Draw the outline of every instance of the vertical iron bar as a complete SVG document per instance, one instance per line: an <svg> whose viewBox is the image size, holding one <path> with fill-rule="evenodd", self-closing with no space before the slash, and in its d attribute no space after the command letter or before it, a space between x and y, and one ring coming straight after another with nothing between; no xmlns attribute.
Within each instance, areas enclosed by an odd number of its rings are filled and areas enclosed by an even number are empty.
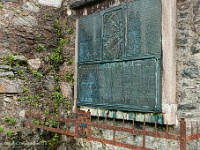
<svg viewBox="0 0 200 150"><path fill-rule="evenodd" d="M146 125L146 119L144 114L144 118L143 129L143 148L145 148L145 144L146 140L145 137L146 139L145 135Z"/></svg>
<svg viewBox="0 0 200 150"><path fill-rule="evenodd" d="M135 129L134 121L134 117L133 119L132 127L133 131L132 129L133 135L135 132L134 127Z"/></svg>
<svg viewBox="0 0 200 150"><path fill-rule="evenodd" d="M78 109L76 107L76 115L75 128L75 137L73 138L77 139L78 137Z"/></svg>
<svg viewBox="0 0 200 150"><path fill-rule="evenodd" d="M123 123L122 127L124 128L124 114L123 117Z"/></svg>
<svg viewBox="0 0 200 150"><path fill-rule="evenodd" d="M99 114L98 112L97 124L98 126L99 124Z"/></svg>
<svg viewBox="0 0 200 150"><path fill-rule="evenodd" d="M107 122L107 114L104 121L105 126Z"/></svg>
<svg viewBox="0 0 200 150"><path fill-rule="evenodd" d="M191 134L192 138L194 136L193 133L194 135L193 130L193 124L191 120Z"/></svg>
<svg viewBox="0 0 200 150"><path fill-rule="evenodd" d="M181 118L180 125L180 140L179 138L180 142L180 150L186 150L186 123L184 118Z"/></svg>
<svg viewBox="0 0 200 150"><path fill-rule="evenodd" d="M196 139L198 139L198 121L196 121Z"/></svg>
<svg viewBox="0 0 200 150"><path fill-rule="evenodd" d="M59 119L60 121L60 107L58 107L58 120L57 129L59 129L60 123Z"/></svg>
<svg viewBox="0 0 200 150"><path fill-rule="evenodd" d="M113 120L113 141L115 144L116 140L116 134L115 121L115 117Z"/></svg>
<svg viewBox="0 0 200 150"><path fill-rule="evenodd" d="M168 121L166 125L166 130L167 136L169 136L169 130ZM167 137L167 138L168 138L169 137Z"/></svg>
<svg viewBox="0 0 200 150"><path fill-rule="evenodd" d="M90 141L91 133L91 113L89 109L88 112L88 116L89 114L87 121L87 141Z"/></svg>
<svg viewBox="0 0 200 150"><path fill-rule="evenodd" d="M157 137L157 122L155 120L155 123L154 132Z"/></svg>

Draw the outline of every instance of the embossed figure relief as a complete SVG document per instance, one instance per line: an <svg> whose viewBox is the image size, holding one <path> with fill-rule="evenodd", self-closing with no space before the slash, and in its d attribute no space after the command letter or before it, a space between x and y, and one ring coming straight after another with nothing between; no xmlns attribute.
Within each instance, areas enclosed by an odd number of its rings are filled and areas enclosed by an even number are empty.
<svg viewBox="0 0 200 150"><path fill-rule="evenodd" d="M137 0L137 1L124 4L90 15L83 17L79 19L79 33L78 66L78 97L77 106L86 106L93 107L116 110L135 111L143 111L156 112L161 111L161 66L161 0Z"/></svg>
<svg viewBox="0 0 200 150"><path fill-rule="evenodd" d="M110 12L104 14L103 19L103 53L104 59L118 59L122 57L123 53L123 27L124 21L123 23L122 9Z"/></svg>

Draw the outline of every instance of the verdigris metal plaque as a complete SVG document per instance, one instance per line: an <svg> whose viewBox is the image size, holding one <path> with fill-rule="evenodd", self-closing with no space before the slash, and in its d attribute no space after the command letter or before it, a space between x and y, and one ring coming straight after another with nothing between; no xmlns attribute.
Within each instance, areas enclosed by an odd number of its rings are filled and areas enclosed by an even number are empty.
<svg viewBox="0 0 200 150"><path fill-rule="evenodd" d="M120 5L79 19L79 33L78 66L78 97L77 106L85 106L109 109L115 110L155 112L161 111L161 65L162 61L161 56L161 0L139 0Z"/></svg>
<svg viewBox="0 0 200 150"><path fill-rule="evenodd" d="M158 77L160 74L160 61L155 59L146 59L144 60L126 61L101 64L87 64L79 66L79 81L81 81L79 85L79 100L78 104L84 106L101 107L110 109L127 110L140 110L144 111L149 110L154 111L155 108L159 103L158 99L155 99L160 96L158 96L159 86Z"/></svg>
<svg viewBox="0 0 200 150"><path fill-rule="evenodd" d="M139 0L132 3L128 3L127 6L127 56L139 57L137 56L139 55L147 55L151 54L160 53L161 51L161 0Z"/></svg>
<svg viewBox="0 0 200 150"><path fill-rule="evenodd" d="M101 34L101 27L102 23L100 18L100 13L96 13L80 19L79 20L79 55L78 53L79 58L79 62L93 61L100 60L101 60L101 39L102 41Z"/></svg>
<svg viewBox="0 0 200 150"><path fill-rule="evenodd" d="M106 11L103 15L103 58L109 60L115 59L119 59L123 57L124 41L124 31L125 29L124 14L123 8L117 7L116 8Z"/></svg>

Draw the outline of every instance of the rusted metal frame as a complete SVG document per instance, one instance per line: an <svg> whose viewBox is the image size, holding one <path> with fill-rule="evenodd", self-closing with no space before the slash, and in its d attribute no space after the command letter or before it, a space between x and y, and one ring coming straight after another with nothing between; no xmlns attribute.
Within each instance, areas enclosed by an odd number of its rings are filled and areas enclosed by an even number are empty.
<svg viewBox="0 0 200 150"><path fill-rule="evenodd" d="M180 150L186 150L186 123L184 118L181 118L180 125L180 140L179 138L180 142Z"/></svg>
<svg viewBox="0 0 200 150"><path fill-rule="evenodd" d="M147 117L144 116L143 130L143 148L145 148L146 139L145 135L146 136L145 132L146 128L146 119L145 118Z"/></svg>
<svg viewBox="0 0 200 150"><path fill-rule="evenodd" d="M134 145L123 143L111 140L98 138L94 137L90 137L91 140L99 142L106 144L110 144L116 146L127 148L131 149L144 150L152 150L154 149L146 148Z"/></svg>
<svg viewBox="0 0 200 150"><path fill-rule="evenodd" d="M196 134L194 134L194 129L192 121L191 124L191 135L187 136L186 139L187 142L197 139L199 139L200 138L200 134L198 130L198 123L196 120Z"/></svg>
<svg viewBox="0 0 200 150"><path fill-rule="evenodd" d="M97 123L92 123L91 119L91 115L90 111L86 112L81 111L76 113L78 118L74 119L66 118L61 118L60 115L60 109L59 112L58 117L53 116L49 115L42 115L40 111L36 113L32 113L31 111L32 109L30 105L29 109L29 113L27 112L26 111L26 116L28 116L28 120L29 121L25 122L25 125L50 131L66 135L73 136L78 139L78 131L79 123L83 123L82 122L87 125L86 132L87 130L87 141L91 141L92 140L100 142L107 144L110 144L122 147L134 149L147 149L149 148L145 148L145 136L149 136L159 138L163 138L167 139L180 141L180 150L186 150L186 142L194 140L200 138L200 134L198 131L198 122L196 122L196 134L194 134L194 128L192 122L191 125L191 135L187 136L186 135L186 123L184 118L181 119L180 124L180 135L174 134L169 134L168 127L168 123L166 126L166 131L165 133L159 132L157 130L157 123L155 122L154 132L148 131L146 131L146 122L144 118L144 120L143 129L136 129L134 126L134 119L133 121L132 128L125 128L124 125L124 118L122 127L116 126L115 123L115 119L113 119L113 125L108 125L106 124L107 120L107 116L105 117L104 124L99 124L99 117L98 115ZM122 138L119 138L115 138L116 131L119 131L131 133L131 135L130 136L137 135L143 135L143 143L142 147L123 143L116 141ZM59 128L59 122L57 128L53 128L45 126L44 125L44 121L47 117L47 119L55 120L60 122L69 123L73 123L75 126L75 132L71 132L63 130ZM91 127L95 127L104 129L113 130L113 139L111 140L98 138L91 136ZM39 118L43 119L42 125L31 124L31 119L33 118ZM130 137L129 136L125 136L124 138ZM80 121L79 120L80 117Z"/></svg>
<svg viewBox="0 0 200 150"><path fill-rule="evenodd" d="M113 143L115 144L117 139L116 138L116 131L115 124L116 126L115 121L115 119L113 119L113 127L114 125L113 132Z"/></svg>
<svg viewBox="0 0 200 150"><path fill-rule="evenodd" d="M116 126L106 125L99 124L95 123L91 123L91 127L101 128L104 129L113 130L115 127L115 130L124 132L128 132L134 135L141 135L146 134L144 135L158 138L166 138L170 140L175 140L179 141L180 137L181 136L173 134L158 132L155 134L155 132L149 131L144 131L139 129L133 128L135 129L129 128L125 128Z"/></svg>
<svg viewBox="0 0 200 150"><path fill-rule="evenodd" d="M88 120L86 121L88 121L87 126L87 139L85 140L90 141L91 139L91 114L90 112Z"/></svg>
<svg viewBox="0 0 200 150"><path fill-rule="evenodd" d="M89 109L87 112L80 110L82 111L78 111L78 109L76 109L76 116L75 131L75 139L79 138L79 136L80 134L80 137L85 138L89 141L88 136L90 137L90 130L91 114ZM85 127L83 126L80 125L85 125ZM86 133L86 137L85 136Z"/></svg>
<svg viewBox="0 0 200 150"><path fill-rule="evenodd" d="M26 122L25 121L25 125L36 128L41 128L39 129L47 130L53 132L62 134L71 136L75 136L75 133L74 132L70 132L68 131L55 128L48 127L46 126L33 124Z"/></svg>

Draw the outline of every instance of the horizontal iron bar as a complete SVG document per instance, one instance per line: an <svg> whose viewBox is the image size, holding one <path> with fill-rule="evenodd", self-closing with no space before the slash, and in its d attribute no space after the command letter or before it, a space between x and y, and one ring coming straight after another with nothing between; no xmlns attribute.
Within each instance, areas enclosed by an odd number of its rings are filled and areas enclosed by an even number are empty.
<svg viewBox="0 0 200 150"><path fill-rule="evenodd" d="M46 126L40 125L32 124L28 122L25 122L25 125L28 126L36 128L41 128L39 129L47 130L53 132L62 134L70 136L75 136L75 133L74 132L70 132L65 130L63 130L56 128L51 128Z"/></svg>
<svg viewBox="0 0 200 150"><path fill-rule="evenodd" d="M126 128L114 126L107 125L103 125L95 123L90 123L90 126L93 127L101 128L110 130L114 130L119 131L128 132L132 134L137 134L141 135L145 134L147 136L155 137L160 138L164 138L174 140L180 141L180 136L178 135L173 134L169 134L162 132L164 133L159 132L155 133L156 132L147 131L136 129Z"/></svg>
<svg viewBox="0 0 200 150"><path fill-rule="evenodd" d="M187 136L186 139L187 142L197 139L199 139L200 137L200 133L196 134L195 134Z"/></svg>
<svg viewBox="0 0 200 150"><path fill-rule="evenodd" d="M133 149L142 150L153 150L153 149L141 147L140 146L132 145L124 143L118 142L111 140L98 138L94 137L90 137L90 141L91 140L99 142L106 144L110 144L121 147Z"/></svg>

